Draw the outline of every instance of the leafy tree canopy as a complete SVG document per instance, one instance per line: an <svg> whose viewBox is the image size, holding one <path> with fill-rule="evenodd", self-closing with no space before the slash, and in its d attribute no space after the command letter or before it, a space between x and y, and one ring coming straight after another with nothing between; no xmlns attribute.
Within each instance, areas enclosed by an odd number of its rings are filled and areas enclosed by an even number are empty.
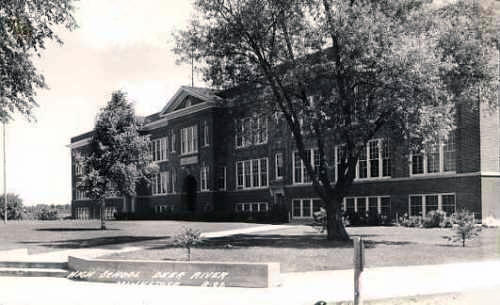
<svg viewBox="0 0 500 305"><path fill-rule="evenodd" d="M0 120L9 120L14 112L18 112L29 118L33 118L32 110L37 104L35 100L37 88L47 88L43 75L38 71L33 62L33 56L40 56L47 40L55 40L62 43L55 31L56 26L61 25L71 30L77 26L72 13L74 9L73 0L0 0Z"/></svg>
<svg viewBox="0 0 500 305"><path fill-rule="evenodd" d="M318 148L320 159L319 169L313 169L309 161L304 164L318 194L327 204L328 238L347 239L339 216L341 202L355 176L356 164L368 141L373 138L387 136L393 141L412 145L398 145L402 147L415 147L448 135L454 127L456 107L478 108L478 99L496 104L497 67L495 63L498 48L491 3L468 0L446 1L410 0L196 0L195 5L198 15L193 18L189 28L176 34L177 45L175 49L181 61L196 60L205 79L215 87L226 88L250 84L257 88L255 100L259 100L273 112L282 114L293 135L298 152L302 160L307 160L305 147L310 144ZM325 147L333 143L342 145L338 178L333 185L326 170Z"/></svg>
<svg viewBox="0 0 500 305"><path fill-rule="evenodd" d="M91 150L88 155L76 154L77 160L82 166L84 174L78 185L91 199L98 200L106 196L115 195L134 196L136 192L136 182L142 179L148 180L157 168L152 165L149 150L149 140L139 134L140 125L135 115L133 106L127 101L126 94L120 90L113 93L110 101L97 116L94 133L91 142Z"/></svg>

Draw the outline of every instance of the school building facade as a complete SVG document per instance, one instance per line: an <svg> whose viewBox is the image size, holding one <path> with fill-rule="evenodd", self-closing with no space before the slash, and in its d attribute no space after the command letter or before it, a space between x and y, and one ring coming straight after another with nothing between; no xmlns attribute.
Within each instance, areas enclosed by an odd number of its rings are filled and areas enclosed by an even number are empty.
<svg viewBox="0 0 500 305"><path fill-rule="evenodd" d="M105 216L111 219L116 212L139 213L147 209L156 213L187 211L206 213L213 211L231 211L235 213L267 213L278 207L290 222L311 219L314 211L319 210L320 202L312 188L301 159L295 152L293 139L283 121L259 112L251 100L238 93L219 92L203 88L181 87L161 111L145 118L142 133L150 137L152 157L161 169L149 187L139 187L138 195L130 200L118 197L107 199ZM482 106L477 110L457 108L457 127L453 135L423 153L406 156L396 154L387 139L380 138L369 141L358 163L356 177L348 195L344 198L344 210L354 212L375 211L390 218L406 214L411 216L424 215L429 211L439 209L450 213L462 209L470 210L484 219L490 215L500 219L500 117L498 109L492 111ZM100 218L100 205L88 199L75 187L81 172L72 157L72 213L75 218ZM326 152L331 176L335 180L340 145L331 145ZM70 146L72 151L88 149L92 131L72 138ZM313 166L318 159L318 153L311 144L308 158Z"/></svg>

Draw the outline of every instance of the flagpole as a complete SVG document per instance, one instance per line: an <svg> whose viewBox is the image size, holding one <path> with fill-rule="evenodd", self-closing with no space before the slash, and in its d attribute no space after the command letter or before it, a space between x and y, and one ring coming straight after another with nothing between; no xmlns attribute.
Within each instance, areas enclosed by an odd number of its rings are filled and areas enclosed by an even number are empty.
<svg viewBox="0 0 500 305"><path fill-rule="evenodd" d="M7 194L6 173L6 135L5 137L6 131L6 127L5 120L2 121L3 125L3 138L2 142L3 146L3 179L4 197L3 195L4 201L4 223L7 223L7 202L8 202L7 198Z"/></svg>

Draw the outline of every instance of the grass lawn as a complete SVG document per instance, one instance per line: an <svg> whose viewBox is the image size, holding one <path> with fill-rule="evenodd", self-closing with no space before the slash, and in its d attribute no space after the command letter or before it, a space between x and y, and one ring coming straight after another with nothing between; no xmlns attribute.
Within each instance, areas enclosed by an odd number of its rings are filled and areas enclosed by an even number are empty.
<svg viewBox="0 0 500 305"><path fill-rule="evenodd" d="M115 221L107 222L108 230L100 230L100 221L57 221L35 222L17 222L13 221L6 224L0 224L0 250L20 248L28 248L30 253L61 250L75 248L101 247L112 248L120 248L126 246L126 244L134 242L134 246L140 245L145 247L157 245L162 240L167 240L182 230L183 226L188 226L204 232L213 232L255 226L257 224L235 223L217 223L170 221Z"/></svg>
<svg viewBox="0 0 500 305"><path fill-rule="evenodd" d="M215 261L281 262L281 272L294 272L318 270L344 269L351 268L353 251L351 243L328 242L324 235L307 226L296 226L289 229L271 231L260 233L240 235L206 240L192 251L192 260ZM483 229L478 239L469 241L465 249L442 238L450 234L450 229L424 229L397 227L359 227L347 229L351 236L357 235L362 236L365 241L367 267L432 264L483 260L500 258L499 244L500 240L498 229ZM185 250L174 247L169 243L163 240L154 242L143 250L110 255L106 258L166 260L185 260Z"/></svg>

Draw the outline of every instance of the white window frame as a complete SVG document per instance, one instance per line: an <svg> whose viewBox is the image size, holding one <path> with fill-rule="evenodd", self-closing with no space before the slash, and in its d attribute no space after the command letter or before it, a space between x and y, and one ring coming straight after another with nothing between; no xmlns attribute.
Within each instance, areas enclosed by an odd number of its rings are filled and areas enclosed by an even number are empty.
<svg viewBox="0 0 500 305"><path fill-rule="evenodd" d="M151 146L150 148L153 162L157 162L168 161L168 137L161 137L163 138L159 138L151 140Z"/></svg>
<svg viewBox="0 0 500 305"><path fill-rule="evenodd" d="M304 185L312 184L312 179L310 179L308 175L306 180L307 171L306 167L304 165L304 161L298 156L300 160L301 180L298 182L296 182L295 172L296 168L295 161L295 155L298 154L298 151L293 151L292 154L292 184L299 185ZM316 157L315 151L318 151L318 149L312 148L308 149L306 149L306 152L310 155L310 159L311 165L313 170L315 170L316 164L315 155Z"/></svg>
<svg viewBox="0 0 500 305"><path fill-rule="evenodd" d="M186 127L181 129L181 155L188 155L198 153L198 130L197 125L191 125L193 126Z"/></svg>
<svg viewBox="0 0 500 305"><path fill-rule="evenodd" d="M454 210L456 213L457 209L456 204L457 200L456 197L456 193L422 193L420 194L409 194L408 197L408 216L421 216L425 217L427 213L426 204L426 197L429 196L437 196L438 198L438 209L439 211L443 211L443 196L452 195L454 196ZM422 201L422 215L411 215L411 197L421 197Z"/></svg>
<svg viewBox="0 0 500 305"><path fill-rule="evenodd" d="M384 154L383 152L384 146L384 142L389 140L382 138L377 138L368 141L364 148L364 153L366 157L366 161L367 171L367 176L363 178L360 178L359 171L359 159L356 165L355 176L354 181L378 180L385 179L390 179L392 175L384 176L384 160L389 160L390 165L391 159L390 146L388 147L389 151L389 158L384 158ZM345 144L335 146L334 156L335 160L334 162L335 166L335 181L337 181L339 176L339 166L340 162L339 157L339 148L345 146ZM370 143L375 143L373 142L377 142L378 155L377 158L371 158L370 151ZM371 169L371 166L374 159L378 164L378 176L372 176Z"/></svg>
<svg viewBox="0 0 500 305"><path fill-rule="evenodd" d="M348 196L344 197L343 202L343 211L346 212L347 210L347 200L352 199L354 200L354 212L360 212L362 211L358 211L358 200L361 199L365 199L365 212L368 213L369 211L369 199L372 198L377 198L377 213L380 214L382 213L382 199L385 198L389 198L390 200L391 196L389 195L372 195L368 196Z"/></svg>
<svg viewBox="0 0 500 305"><path fill-rule="evenodd" d="M75 200L78 201L89 200L89 199L85 194L85 192L80 190L77 187L75 190Z"/></svg>
<svg viewBox="0 0 500 305"><path fill-rule="evenodd" d="M453 144L454 150L451 150L451 152L454 152L454 161L455 163L454 170L445 170L445 159L444 161L445 146L450 145L446 141L440 140L438 144L433 144L438 146L439 160L439 171L435 172L428 172L428 165L429 160L428 155L430 152L424 150L420 152L416 153L410 152L408 162L409 160L409 170L410 176L427 176L447 174L452 174L456 173L456 160L457 162L456 153L456 138L453 138ZM422 155L423 159L423 173L413 173L413 157L418 155Z"/></svg>
<svg viewBox="0 0 500 305"><path fill-rule="evenodd" d="M268 158L260 158L258 159L253 159L236 161L236 187L238 190L245 189L243 190L256 189L261 189L269 187L269 163ZM267 177L265 186L262 182L262 164L265 160L267 166L266 167L265 175ZM243 185L238 185L238 177L239 173L238 164L242 164L242 170L243 180L242 178ZM253 165L256 161L258 166L257 171L258 180L257 184L254 180L255 173L253 171L254 167ZM249 168L250 173L246 173L245 165L248 161L250 165ZM247 186L247 175L249 179L249 186Z"/></svg>
<svg viewBox="0 0 500 305"><path fill-rule="evenodd" d="M171 153L175 153L176 152L175 149L176 135L175 131L171 130L170 137L170 148Z"/></svg>
<svg viewBox="0 0 500 305"><path fill-rule="evenodd" d="M163 171L152 177L151 190L151 194L154 196L158 196L168 194L168 188L170 181L170 175L169 171Z"/></svg>
<svg viewBox="0 0 500 305"><path fill-rule="evenodd" d="M314 216L314 201L319 201L321 207L321 199L319 198L293 198L292 200L291 215L292 219L312 219ZM309 206L310 212L310 216L304 216L304 201L306 201L307 200L311 201L310 202L310 208ZM299 202L300 212L300 216L294 216L294 201L298 201Z"/></svg>
<svg viewBox="0 0 500 305"><path fill-rule="evenodd" d="M238 119L236 119L235 124L236 124L235 143L235 148L243 148L248 147L254 145L260 145L267 144L268 140L268 120L267 116L263 115L259 115L257 116L250 116ZM264 128L265 133L262 133L262 138L260 137L262 128ZM246 130L245 126L247 126L250 130ZM256 129L252 128L256 125ZM239 144L239 140L241 140L241 144Z"/></svg>

